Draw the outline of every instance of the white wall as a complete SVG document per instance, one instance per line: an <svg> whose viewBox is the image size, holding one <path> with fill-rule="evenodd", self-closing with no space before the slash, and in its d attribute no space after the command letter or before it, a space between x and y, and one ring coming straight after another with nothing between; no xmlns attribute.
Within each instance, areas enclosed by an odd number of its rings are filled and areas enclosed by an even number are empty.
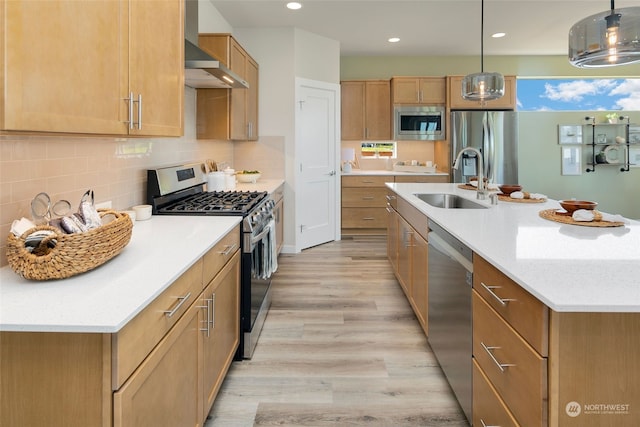
<svg viewBox="0 0 640 427"><path fill-rule="evenodd" d="M339 83L339 43L292 27L279 27L277 28L235 28L232 34L259 64L259 129L260 139L257 144L267 138L272 142L276 138L281 138L283 154L285 158L284 168L285 190L285 209L284 252L296 252L295 231L295 139L295 77L332 83ZM240 156L236 156L238 162Z"/></svg>

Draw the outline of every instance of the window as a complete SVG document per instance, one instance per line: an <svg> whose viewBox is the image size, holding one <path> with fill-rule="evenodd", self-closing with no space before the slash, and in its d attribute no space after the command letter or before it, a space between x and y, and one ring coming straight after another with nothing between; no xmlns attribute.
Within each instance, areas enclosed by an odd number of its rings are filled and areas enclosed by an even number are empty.
<svg viewBox="0 0 640 427"><path fill-rule="evenodd" d="M517 78L517 111L640 111L640 79L611 79L605 78L563 79L535 79Z"/></svg>
<svg viewBox="0 0 640 427"><path fill-rule="evenodd" d="M361 142L361 159L386 158L390 158L394 159L397 157L396 146L396 141L386 141L382 142Z"/></svg>

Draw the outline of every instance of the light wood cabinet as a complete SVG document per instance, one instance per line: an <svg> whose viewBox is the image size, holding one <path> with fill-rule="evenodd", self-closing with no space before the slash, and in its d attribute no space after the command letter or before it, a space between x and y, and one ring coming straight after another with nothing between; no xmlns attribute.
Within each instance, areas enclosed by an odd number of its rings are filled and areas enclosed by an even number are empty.
<svg viewBox="0 0 640 427"><path fill-rule="evenodd" d="M198 138L233 140L257 140L259 136L258 121L259 65L238 42L231 34L199 34L199 47L223 63L232 71L249 83L249 89L197 89L196 133Z"/></svg>
<svg viewBox="0 0 640 427"><path fill-rule="evenodd" d="M2 379L0 383L0 425L39 425L73 427L98 426L102 427L177 426L202 426L217 394L238 347L240 322L239 313L240 273L239 226L237 226L165 290L117 333L38 333L0 332L0 372ZM219 267L213 269L202 265L204 260ZM219 259L227 259L221 265Z"/></svg>
<svg viewBox="0 0 640 427"><path fill-rule="evenodd" d="M504 76L505 84L505 91L504 96L496 100L484 101L479 101L467 100L462 97L462 84L463 76L447 76L447 88L449 104L449 109L463 109L467 110L480 109L512 110L516 110L516 76Z"/></svg>
<svg viewBox="0 0 640 427"><path fill-rule="evenodd" d="M393 182L393 176L362 176L342 176L342 190L341 194L342 204L341 210L342 234L385 234L387 225L386 204L386 192L385 182Z"/></svg>
<svg viewBox="0 0 640 427"><path fill-rule="evenodd" d="M198 339L200 324L197 305L192 305L165 337L157 345L131 377L113 396L114 427L131 427L168 425L175 426L199 426L201 421L200 380L198 365Z"/></svg>
<svg viewBox="0 0 640 427"><path fill-rule="evenodd" d="M239 259L240 255L239 251L235 251L232 260L214 277L201 296L199 306L203 308L199 324L201 341L202 365L203 405L200 419L204 420L207 416L219 391L227 371L233 360L239 341L239 296Z"/></svg>
<svg viewBox="0 0 640 427"><path fill-rule="evenodd" d="M427 222L426 217L402 199L398 199L394 192L390 191L388 208L388 238L387 253L395 275L403 290L423 330L427 335L428 319L428 243L426 239L427 231Z"/></svg>
<svg viewBox="0 0 640 427"><path fill-rule="evenodd" d="M50 2L8 1L2 2L3 13L0 17L1 30L5 36L1 57L2 63L0 129L11 132L42 132L153 136L179 136L183 135L184 59L183 2L166 0L155 2L78 2L72 1Z"/></svg>
<svg viewBox="0 0 640 427"><path fill-rule="evenodd" d="M391 118L390 85L389 80L359 80L355 81L341 81L341 140L391 140Z"/></svg>
<svg viewBox="0 0 640 427"><path fill-rule="evenodd" d="M391 82L392 104L446 104L446 81L445 77L392 77Z"/></svg>
<svg viewBox="0 0 640 427"><path fill-rule="evenodd" d="M424 175L342 175L341 211L342 235L364 234L371 235L383 235L387 233L388 222L387 207L387 193L386 182L448 182L448 176L432 175L434 176Z"/></svg>

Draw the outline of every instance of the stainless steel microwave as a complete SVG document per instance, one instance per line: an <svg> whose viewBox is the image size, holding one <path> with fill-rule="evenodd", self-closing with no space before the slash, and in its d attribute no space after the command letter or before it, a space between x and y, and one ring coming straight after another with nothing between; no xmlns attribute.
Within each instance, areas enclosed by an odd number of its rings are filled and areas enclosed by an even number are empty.
<svg viewBox="0 0 640 427"><path fill-rule="evenodd" d="M394 139L399 140L445 140L445 106L402 106L398 105L394 107Z"/></svg>

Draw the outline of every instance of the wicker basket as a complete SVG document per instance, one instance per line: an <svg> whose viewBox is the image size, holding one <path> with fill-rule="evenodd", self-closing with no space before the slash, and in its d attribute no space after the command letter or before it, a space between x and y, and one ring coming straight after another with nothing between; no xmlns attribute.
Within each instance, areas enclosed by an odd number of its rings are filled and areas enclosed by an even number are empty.
<svg viewBox="0 0 640 427"><path fill-rule="evenodd" d="M32 280L46 280L67 278L96 268L119 254L130 241L133 224L128 214L109 210L101 210L100 215L114 214L116 219L104 225L86 232L73 234L64 234L57 229L48 225L38 226L27 231L19 238L10 233L7 240L7 257L10 267L21 277ZM30 253L25 246L26 237L38 230L51 230L56 233L46 238ZM53 238L56 242L55 247L49 248L47 244Z"/></svg>

